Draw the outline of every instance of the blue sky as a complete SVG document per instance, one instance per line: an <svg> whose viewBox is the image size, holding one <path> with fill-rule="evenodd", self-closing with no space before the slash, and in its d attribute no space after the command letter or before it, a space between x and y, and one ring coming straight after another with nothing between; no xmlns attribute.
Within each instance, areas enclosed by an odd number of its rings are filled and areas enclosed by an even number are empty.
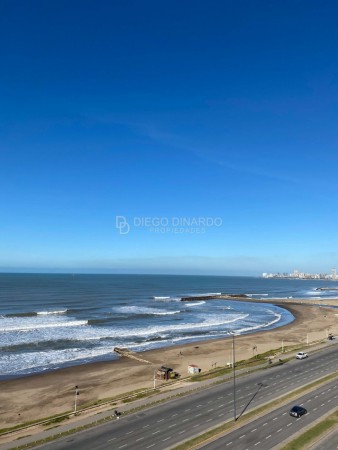
<svg viewBox="0 0 338 450"><path fill-rule="evenodd" d="M2 0L0 7L0 271L39 271L133 273L164 273L237 275L258 275L264 271L293 271L329 272L338 263L337 202L338 130L338 29L336 25L338 6L336 1L171 1L80 1ZM178 230L172 225L176 217L188 219L220 218L223 225L206 227L188 226ZM124 216L131 226L128 234L120 234L115 225L116 216ZM140 219L168 221L167 229L138 225Z"/></svg>

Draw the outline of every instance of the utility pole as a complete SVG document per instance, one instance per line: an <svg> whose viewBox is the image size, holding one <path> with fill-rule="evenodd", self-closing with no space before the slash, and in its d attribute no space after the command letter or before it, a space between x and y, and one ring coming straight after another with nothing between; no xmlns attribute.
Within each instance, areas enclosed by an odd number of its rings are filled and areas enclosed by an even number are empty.
<svg viewBox="0 0 338 450"><path fill-rule="evenodd" d="M79 390L78 386L75 386L75 393L74 408L74 413L78 412L77 411L77 397L79 394Z"/></svg>
<svg viewBox="0 0 338 450"><path fill-rule="evenodd" d="M233 374L233 397L234 415L234 421L238 420L237 419L236 408L236 382L235 363L235 335L233 332L232 337L232 352L233 360L232 358Z"/></svg>

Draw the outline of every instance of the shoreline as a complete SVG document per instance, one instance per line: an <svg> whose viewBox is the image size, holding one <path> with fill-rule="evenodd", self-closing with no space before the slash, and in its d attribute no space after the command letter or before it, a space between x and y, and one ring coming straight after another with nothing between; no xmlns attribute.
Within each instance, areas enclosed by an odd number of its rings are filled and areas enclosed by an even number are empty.
<svg viewBox="0 0 338 450"><path fill-rule="evenodd" d="M214 367L226 366L231 360L232 337L225 337L154 349L136 353L148 363L123 357L109 361L95 362L73 366L37 374L32 374L0 381L0 411L4 428L30 421L32 416L37 420L73 409L75 385L79 386L78 408L85 404L107 398L117 397L125 393L153 386L154 371L164 364L186 377L188 364L197 364L204 373ZM252 358L256 354L260 354L294 345L306 347L308 342L316 342L326 339L328 332L338 335L338 310L327 305L315 304L313 300L298 299L278 300L261 300L244 298L235 300L258 303L270 303L285 309L293 314L294 319L291 323L268 330L245 334L236 336L236 361ZM330 301L331 306L338 306L338 299ZM163 383L157 380L158 385Z"/></svg>

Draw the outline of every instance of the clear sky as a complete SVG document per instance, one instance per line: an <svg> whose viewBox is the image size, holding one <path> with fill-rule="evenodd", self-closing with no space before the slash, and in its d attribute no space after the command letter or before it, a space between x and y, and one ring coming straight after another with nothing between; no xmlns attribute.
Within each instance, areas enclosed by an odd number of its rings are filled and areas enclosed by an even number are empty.
<svg viewBox="0 0 338 450"><path fill-rule="evenodd" d="M258 275L262 272L300 270L327 273L338 264L338 177L338 5L336 1L300 0L117 1L103 0L0 0L0 271L34 271ZM184 219L186 226L177 228L176 221ZM208 217L210 226L199 226Z"/></svg>

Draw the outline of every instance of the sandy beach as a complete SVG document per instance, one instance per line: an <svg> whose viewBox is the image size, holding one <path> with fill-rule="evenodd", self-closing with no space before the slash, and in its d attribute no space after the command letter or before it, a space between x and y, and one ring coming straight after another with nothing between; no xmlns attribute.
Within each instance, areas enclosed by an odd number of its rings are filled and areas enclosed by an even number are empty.
<svg viewBox="0 0 338 450"><path fill-rule="evenodd" d="M163 365L169 366L183 376L187 375L188 364L197 364L203 372L215 367L226 366L231 360L232 339L228 339L212 340L144 352L137 354L149 363L123 358L109 362L88 364L36 375L0 382L0 406L1 428L8 427L62 413L73 408L75 385L79 386L78 407L100 399L110 398L139 389L152 387L154 370ZM306 348L311 352L311 344L326 340L328 332L338 336L338 310L329 306L319 305L314 306L314 300L274 300L267 301L290 310L296 319L291 324L275 329L236 337L236 362L272 350L281 351L282 345L286 347L295 345ZM338 300L325 301L333 306L338 306Z"/></svg>

